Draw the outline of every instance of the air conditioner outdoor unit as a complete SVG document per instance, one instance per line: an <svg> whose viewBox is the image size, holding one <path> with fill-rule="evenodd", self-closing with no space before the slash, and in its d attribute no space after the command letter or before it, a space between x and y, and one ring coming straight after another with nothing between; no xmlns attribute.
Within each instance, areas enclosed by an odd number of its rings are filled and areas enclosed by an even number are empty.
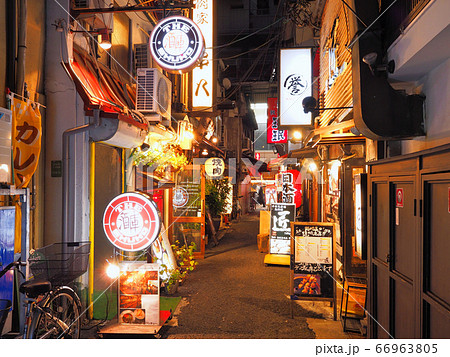
<svg viewBox="0 0 450 357"><path fill-rule="evenodd" d="M148 121L159 122L164 118L170 121L171 115L172 87L171 81L156 68L141 68L137 70L137 83L136 106L136 110L142 113Z"/></svg>
<svg viewBox="0 0 450 357"><path fill-rule="evenodd" d="M148 43L144 43L140 44L135 44L134 47L134 64L135 74L139 68L148 68L152 67L152 57L150 52Z"/></svg>

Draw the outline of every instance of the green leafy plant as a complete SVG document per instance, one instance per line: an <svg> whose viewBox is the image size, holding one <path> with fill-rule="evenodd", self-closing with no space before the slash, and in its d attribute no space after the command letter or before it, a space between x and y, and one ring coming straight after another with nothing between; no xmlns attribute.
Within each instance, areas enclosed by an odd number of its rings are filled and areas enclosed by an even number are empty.
<svg viewBox="0 0 450 357"><path fill-rule="evenodd" d="M184 271L178 268L173 269L169 270L167 266L165 264L161 264L160 267L160 276L166 276L166 278L162 280L162 285L168 293L172 293L177 289L178 285L182 279L183 280L186 277L187 271Z"/></svg>
<svg viewBox="0 0 450 357"><path fill-rule="evenodd" d="M149 149L145 151L143 151L138 148L132 153L134 165L143 164L149 166L154 166L154 172L158 174L163 174L166 168L170 166L176 171L183 169L187 165L188 161L182 150L179 146L172 144L163 145L155 144Z"/></svg>
<svg viewBox="0 0 450 357"><path fill-rule="evenodd" d="M226 200L229 193L231 189L229 182L227 178L223 179L217 180L207 180L205 187L205 201L208 208L212 216L218 216L223 213L224 213L226 205Z"/></svg>
<svg viewBox="0 0 450 357"><path fill-rule="evenodd" d="M197 247L193 241L187 248L185 244L181 244L178 240L173 244L171 246L178 264L180 266L181 270L187 273L189 271L193 271L195 267L198 263L194 258L194 252Z"/></svg>

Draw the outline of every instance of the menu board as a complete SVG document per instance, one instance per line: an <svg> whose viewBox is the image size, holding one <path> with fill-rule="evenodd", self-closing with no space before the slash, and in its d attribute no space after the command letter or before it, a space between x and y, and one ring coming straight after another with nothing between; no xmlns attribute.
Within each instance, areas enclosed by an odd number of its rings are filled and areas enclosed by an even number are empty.
<svg viewBox="0 0 450 357"><path fill-rule="evenodd" d="M159 268L158 264L139 263L131 262L124 262L120 264L119 293L119 324L126 324L151 325L159 325L160 310L159 301L160 303L159 290Z"/></svg>
<svg viewBox="0 0 450 357"><path fill-rule="evenodd" d="M296 296L334 299L334 273L333 258L334 224L330 223L300 222L291 223L292 236L291 247L291 275L293 280L292 287L292 294Z"/></svg>
<svg viewBox="0 0 450 357"><path fill-rule="evenodd" d="M295 218L295 204L274 203L270 205L271 220L270 227L270 246L269 250L270 254L290 254L291 235L290 222L293 222Z"/></svg>

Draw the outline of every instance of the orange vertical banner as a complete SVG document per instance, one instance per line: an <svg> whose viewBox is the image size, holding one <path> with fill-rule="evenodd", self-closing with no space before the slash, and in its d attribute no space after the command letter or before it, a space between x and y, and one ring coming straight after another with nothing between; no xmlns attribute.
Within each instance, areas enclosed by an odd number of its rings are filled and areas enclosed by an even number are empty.
<svg viewBox="0 0 450 357"><path fill-rule="evenodd" d="M13 97L12 102L13 128L12 132L14 167L14 183L17 188L26 188L36 170L38 164L41 146L41 138L42 134L41 121L41 115L39 111L39 106L29 100L25 101Z"/></svg>

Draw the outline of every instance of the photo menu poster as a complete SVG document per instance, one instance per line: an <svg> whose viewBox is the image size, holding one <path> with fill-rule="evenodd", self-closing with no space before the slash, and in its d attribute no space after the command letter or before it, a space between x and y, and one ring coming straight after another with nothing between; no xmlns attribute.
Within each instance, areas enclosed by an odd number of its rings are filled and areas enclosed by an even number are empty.
<svg viewBox="0 0 450 357"><path fill-rule="evenodd" d="M159 325L160 308L159 303L159 265L155 264L128 262L124 262L120 264L119 293L119 324L126 324L153 325Z"/></svg>
<svg viewBox="0 0 450 357"><path fill-rule="evenodd" d="M291 225L292 233L292 242L291 267L293 279L293 294L300 296L318 297L330 299L334 297L333 253L334 225L330 223L296 222Z"/></svg>

